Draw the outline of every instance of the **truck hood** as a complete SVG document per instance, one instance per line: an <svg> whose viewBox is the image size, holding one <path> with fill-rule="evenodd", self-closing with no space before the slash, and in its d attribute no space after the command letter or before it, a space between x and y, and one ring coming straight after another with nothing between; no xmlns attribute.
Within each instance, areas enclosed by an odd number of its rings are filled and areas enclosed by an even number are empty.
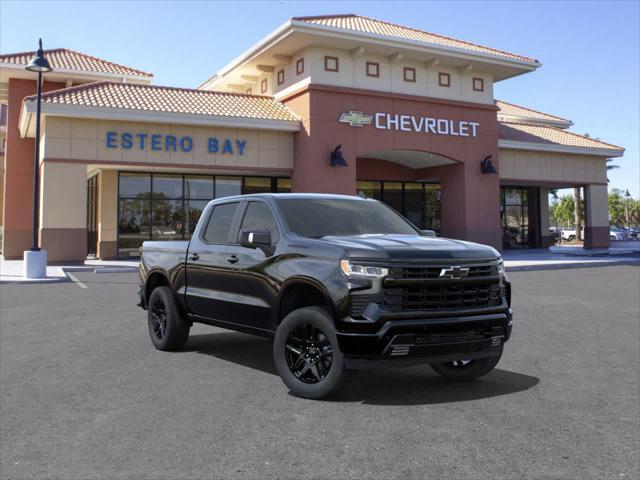
<svg viewBox="0 0 640 480"><path fill-rule="evenodd" d="M350 259L364 259L372 261L420 261L446 259L483 260L500 258L499 252L490 246L464 241L452 239L409 235L361 235L357 236L328 236L320 238L320 241L343 247L347 252Z"/></svg>

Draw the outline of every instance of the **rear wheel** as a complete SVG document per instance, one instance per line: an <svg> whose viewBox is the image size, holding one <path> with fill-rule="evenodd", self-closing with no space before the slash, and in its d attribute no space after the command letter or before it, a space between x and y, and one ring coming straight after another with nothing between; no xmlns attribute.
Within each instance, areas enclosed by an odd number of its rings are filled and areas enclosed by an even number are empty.
<svg viewBox="0 0 640 480"><path fill-rule="evenodd" d="M339 348L334 326L331 318L326 311L318 307L306 307L295 310L287 315L278 327L274 342L274 359L278 373L285 384L293 393L304 398L317 399L328 396L338 388L344 376L344 358Z"/></svg>
<svg viewBox="0 0 640 480"><path fill-rule="evenodd" d="M157 349L165 351L178 349L184 346L188 338L190 328L189 324L185 322L179 313L171 289L165 286L161 286L154 289L149 299L148 310L148 325L150 337L153 344Z"/></svg>
<svg viewBox="0 0 640 480"><path fill-rule="evenodd" d="M430 364L431 368L437 373L448 380L455 381L472 381L485 375L494 369L500 360L502 351L500 355L483 359L469 360L458 360L451 362Z"/></svg>

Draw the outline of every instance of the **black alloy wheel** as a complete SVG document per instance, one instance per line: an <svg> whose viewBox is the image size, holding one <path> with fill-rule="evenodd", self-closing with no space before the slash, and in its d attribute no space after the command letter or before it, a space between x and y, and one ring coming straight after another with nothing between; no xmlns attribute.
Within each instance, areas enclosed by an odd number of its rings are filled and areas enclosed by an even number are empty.
<svg viewBox="0 0 640 480"><path fill-rule="evenodd" d="M163 340L166 334L167 326L167 317L166 308L161 296L156 296L153 305L150 305L152 333L156 340L160 342Z"/></svg>
<svg viewBox="0 0 640 480"><path fill-rule="evenodd" d="M290 332L287 338L285 346L287 364L292 374L299 380L308 384L315 384L323 380L328 374L331 368L333 357L333 348L329 339L320 329L309 323L304 323Z"/></svg>
<svg viewBox="0 0 640 480"><path fill-rule="evenodd" d="M345 376L344 356L339 347L333 318L325 308L315 306L298 308L287 314L278 326L274 339L273 352L275 366L283 382L293 394L304 398L315 399L325 398L337 391Z"/></svg>
<svg viewBox="0 0 640 480"><path fill-rule="evenodd" d="M148 327L150 338L153 344L157 349L165 351L178 349L184 346L188 338L190 329L190 322L182 317L177 307L174 295L171 289L166 286L161 286L154 289L150 296L148 306Z"/></svg>

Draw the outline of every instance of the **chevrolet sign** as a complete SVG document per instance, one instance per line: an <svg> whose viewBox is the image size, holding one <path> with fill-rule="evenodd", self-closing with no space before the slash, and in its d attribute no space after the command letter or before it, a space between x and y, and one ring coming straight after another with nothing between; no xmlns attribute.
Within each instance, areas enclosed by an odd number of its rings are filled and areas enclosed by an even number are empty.
<svg viewBox="0 0 640 480"><path fill-rule="evenodd" d="M458 266L452 266L450 267L441 269L439 277L449 279L455 280L459 280L463 278L468 276L469 268L465 268Z"/></svg>
<svg viewBox="0 0 640 480"><path fill-rule="evenodd" d="M365 125L369 125L372 123L373 115L369 115L359 111L351 111L347 112L343 112L339 118L339 122L343 123L347 123L353 127L361 127Z"/></svg>

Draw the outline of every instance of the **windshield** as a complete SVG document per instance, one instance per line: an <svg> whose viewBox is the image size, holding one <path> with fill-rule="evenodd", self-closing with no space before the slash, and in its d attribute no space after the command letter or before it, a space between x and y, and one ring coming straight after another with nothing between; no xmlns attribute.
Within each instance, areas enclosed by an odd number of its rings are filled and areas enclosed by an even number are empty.
<svg viewBox="0 0 640 480"><path fill-rule="evenodd" d="M369 200L338 198L279 198L277 202L290 230L299 235L307 237L344 236L375 234L385 234L418 235L417 231L408 221L385 205L375 200Z"/></svg>

